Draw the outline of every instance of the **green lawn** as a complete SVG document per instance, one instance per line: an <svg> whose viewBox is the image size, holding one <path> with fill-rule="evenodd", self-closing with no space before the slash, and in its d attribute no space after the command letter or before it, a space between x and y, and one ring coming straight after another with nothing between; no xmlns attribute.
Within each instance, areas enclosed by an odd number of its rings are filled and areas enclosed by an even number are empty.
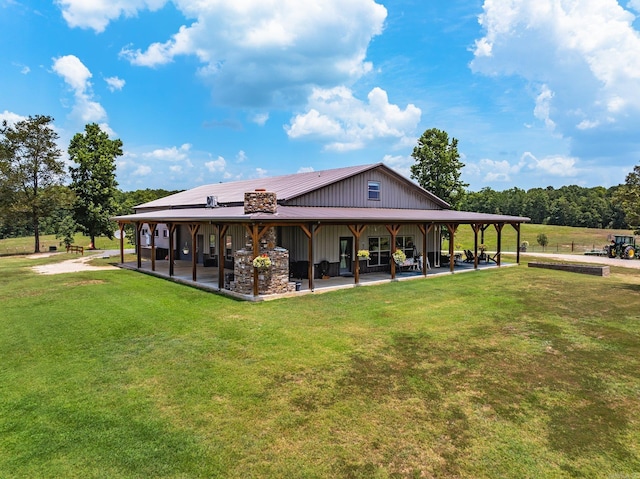
<svg viewBox="0 0 640 479"><path fill-rule="evenodd" d="M0 255L6 255L30 253L34 253L34 237L21 237L17 238L6 238L0 240ZM59 250L65 249L61 244L60 239L56 239L54 235L40 235L40 252L47 252L50 246L54 246ZM96 243L95 247L98 249L119 249L119 240L100 236L96 238ZM90 238L79 233L75 235L73 244L87 248L90 246ZM133 247L126 238L125 243L125 248L129 248Z"/></svg>
<svg viewBox="0 0 640 479"><path fill-rule="evenodd" d="M15 478L284 478L490 478L635 477L640 469L640 272L614 268L609 278L517 267L351 289L261 303L240 302L134 272L122 270L47 276L34 275L28 267L52 259L0 258L0 477Z"/></svg>

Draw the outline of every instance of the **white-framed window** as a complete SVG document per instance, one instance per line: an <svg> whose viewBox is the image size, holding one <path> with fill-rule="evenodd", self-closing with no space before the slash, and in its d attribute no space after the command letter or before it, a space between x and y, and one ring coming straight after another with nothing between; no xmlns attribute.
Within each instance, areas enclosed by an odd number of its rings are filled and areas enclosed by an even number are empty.
<svg viewBox="0 0 640 479"><path fill-rule="evenodd" d="M169 234L169 230L165 229L163 231L163 238L168 238Z"/></svg>
<svg viewBox="0 0 640 479"><path fill-rule="evenodd" d="M370 254L370 258L368 262L368 266L373 266L388 265L390 261L390 257L391 253L390 248L390 236L377 236L379 237L369 236L368 241Z"/></svg>
<svg viewBox="0 0 640 479"><path fill-rule="evenodd" d="M368 200L370 200L379 201L380 199L381 190L381 186L379 181L368 181Z"/></svg>

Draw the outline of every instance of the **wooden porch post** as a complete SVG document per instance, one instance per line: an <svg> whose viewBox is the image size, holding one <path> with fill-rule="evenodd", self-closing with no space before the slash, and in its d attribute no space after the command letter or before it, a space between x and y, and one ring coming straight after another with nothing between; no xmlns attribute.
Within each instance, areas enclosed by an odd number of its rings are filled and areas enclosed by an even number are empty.
<svg viewBox="0 0 640 479"><path fill-rule="evenodd" d="M391 250L391 259L390 263L391 275L391 280L395 279L396 271L396 267L395 262L393 259L393 254L396 249L396 237L400 229L401 225L385 225L387 229L391 235L391 242L390 246Z"/></svg>
<svg viewBox="0 0 640 479"><path fill-rule="evenodd" d="M136 231L136 235L137 255L137 268L141 270L141 234L143 223L141 222L137 222L136 224L135 222Z"/></svg>
<svg viewBox="0 0 640 479"><path fill-rule="evenodd" d="M174 234L176 230L177 225L172 223L168 223L169 233L169 275L171 278L174 274L174 266L175 256L174 249L175 248L174 241Z"/></svg>
<svg viewBox="0 0 640 479"><path fill-rule="evenodd" d="M359 278L360 268L359 263L360 261L357 253L359 246L360 237L362 233L366 227L365 225L359 225L347 225L353 236L354 236L355 242L356 259L354 280L355 284L359 284Z"/></svg>
<svg viewBox="0 0 640 479"><path fill-rule="evenodd" d="M501 233L504 226L504 223L495 223L494 226L497 232L497 249L496 262L497 266L501 266Z"/></svg>
<svg viewBox="0 0 640 479"><path fill-rule="evenodd" d="M309 223L308 226L304 225L299 225L303 232L307 236L308 242L308 270L309 290L313 291L313 277L314 273L313 260L313 245L314 247L313 239L314 233L313 229L314 227L312 223Z"/></svg>
<svg viewBox="0 0 640 479"><path fill-rule="evenodd" d="M516 223L518 224L512 224L512 227L516 230L517 234L516 251L516 263L520 265L520 239L521 227L520 223Z"/></svg>
<svg viewBox="0 0 640 479"><path fill-rule="evenodd" d="M197 263L196 240L196 236L201 224L193 223L188 225L191 236L192 246L191 244L192 264L192 279L195 283L197 280Z"/></svg>
<svg viewBox="0 0 640 479"><path fill-rule="evenodd" d="M222 290L224 286L224 282L225 256L226 252L223 248L223 239L228 229L229 225L224 225L218 224L217 226L216 224L217 232L218 258L218 291Z"/></svg>
<svg viewBox="0 0 640 479"><path fill-rule="evenodd" d="M155 232L157 227L157 223L148 223L150 233L151 237L151 270L155 272L156 266L156 261L155 238Z"/></svg>
<svg viewBox="0 0 640 479"><path fill-rule="evenodd" d="M427 250L427 236L434 227L436 225L433 223L428 224L418 224L418 227L423 235L422 248L423 259L422 264L422 272L425 277L427 274L427 263L428 259Z"/></svg>
<svg viewBox="0 0 640 479"><path fill-rule="evenodd" d="M478 256L478 233L481 229L483 225L481 224L472 224L469 226L471 226L474 232L474 269L478 268L479 261Z"/></svg>
<svg viewBox="0 0 640 479"><path fill-rule="evenodd" d="M118 222L119 229L120 233L120 255L121 263L124 263L124 233L123 235L124 229L124 223L120 222Z"/></svg>
<svg viewBox="0 0 640 479"><path fill-rule="evenodd" d="M450 224L446 224L447 230L448 228L450 238L449 239L449 254L450 268L450 272L453 273L455 264L454 258L455 252L454 247L455 237L455 233L458 227L458 224L452 223Z"/></svg>

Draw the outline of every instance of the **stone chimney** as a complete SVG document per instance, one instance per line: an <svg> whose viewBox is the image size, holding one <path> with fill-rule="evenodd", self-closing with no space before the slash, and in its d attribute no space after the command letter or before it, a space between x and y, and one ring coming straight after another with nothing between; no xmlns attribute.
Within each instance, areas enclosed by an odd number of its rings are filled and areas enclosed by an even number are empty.
<svg viewBox="0 0 640 479"><path fill-rule="evenodd" d="M257 189L253 192L246 192L244 196L244 213L247 214L256 213L260 212L273 214L277 212L277 195L273 192L268 192L263 189Z"/></svg>

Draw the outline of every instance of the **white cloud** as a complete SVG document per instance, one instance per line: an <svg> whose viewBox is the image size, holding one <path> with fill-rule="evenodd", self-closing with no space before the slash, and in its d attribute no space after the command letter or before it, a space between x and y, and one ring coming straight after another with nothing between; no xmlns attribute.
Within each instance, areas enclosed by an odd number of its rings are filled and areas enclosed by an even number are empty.
<svg viewBox="0 0 640 479"><path fill-rule="evenodd" d="M529 154L530 161L528 167L548 175L560 177L572 177L578 175L578 169L576 168L577 160L578 159L559 155L550 156L540 159L535 158L534 156Z"/></svg>
<svg viewBox="0 0 640 479"><path fill-rule="evenodd" d="M593 151L594 157L606 147L594 148L594 137L585 135L580 132L615 126L618 132L628 137L637 137L637 125L640 121L640 51L640 32L634 27L635 15L623 6L638 9L640 1L622 2L615 0L511 0L507 1L485 0L479 20L484 30L484 36L476 41L471 69L475 72L490 75L518 76L528 80L530 91L535 91L534 115L557 133L572 140L572 148L580 153ZM602 141L614 135L601 134Z"/></svg>
<svg viewBox="0 0 640 479"><path fill-rule="evenodd" d="M27 117L11 112L7 111L9 110L4 110L4 112L0 113L0 123L1 125L3 121L7 121L7 124L11 126L15 125L17 122L27 120Z"/></svg>
<svg viewBox="0 0 640 479"><path fill-rule="evenodd" d="M191 149L191 144L185 143L178 148L174 146L165 148L156 149L150 152L143 153L143 157L163 161L179 162L182 161L189 162L189 153Z"/></svg>
<svg viewBox="0 0 640 479"><path fill-rule="evenodd" d="M269 118L269 114L267 113L260 113L252 116L251 121L261 126L265 125Z"/></svg>
<svg viewBox="0 0 640 479"><path fill-rule="evenodd" d="M106 112L100 103L93 100L93 93L91 89L91 81L92 75L89 69L81 62L79 58L73 55L68 55L54 58L52 69L55 73L59 75L72 90L74 94L74 102L71 115L74 118L84 124L95 122L103 122L107 117Z"/></svg>
<svg viewBox="0 0 640 479"><path fill-rule="evenodd" d="M315 171L313 167L300 167L297 172L298 173L310 173L314 171Z"/></svg>
<svg viewBox="0 0 640 479"><path fill-rule="evenodd" d="M398 173L406 177L407 178L411 178L410 166L416 162L410 155L403 156L399 156L385 155L382 161L388 166Z"/></svg>
<svg viewBox="0 0 640 479"><path fill-rule="evenodd" d="M262 178L267 176L268 172L266 169L260 168L256 168L255 171L256 175L258 178Z"/></svg>
<svg viewBox="0 0 640 479"><path fill-rule="evenodd" d="M145 176L149 175L152 171L151 167L146 165L141 165L131 174L134 176Z"/></svg>
<svg viewBox="0 0 640 479"><path fill-rule="evenodd" d="M157 10L164 6L167 0L55 0L62 11L63 17L70 27L90 28L99 33L104 31L109 22L122 16L127 17L132 17L137 15L138 11L148 9L152 11Z"/></svg>
<svg viewBox="0 0 640 479"><path fill-rule="evenodd" d="M221 172L225 170L226 166L226 161L222 156L218 156L218 158L204 163L204 165L208 170L211 173Z"/></svg>
<svg viewBox="0 0 640 479"><path fill-rule="evenodd" d="M113 92L117 90L122 90L125 85L126 81L117 77L107 77L109 78L105 78L105 82L107 83L109 90Z"/></svg>
<svg viewBox="0 0 640 479"><path fill-rule="evenodd" d="M387 13L385 7L371 0L248 0L229 2L218 0L174 0L175 5L187 19L194 19L190 25L182 27L168 39L160 39L143 49L132 45L122 48L121 55L135 65L155 67L169 63L181 55L195 56L201 63L200 74L212 84L214 96L220 101L235 105L252 106L264 106L303 101L313 86L330 87L340 84L350 84L372 70L372 64L365 60L368 46L374 36L381 34ZM120 5L109 14L102 13L101 18L107 21L129 11ZM138 0L130 10L140 9L145 2Z"/></svg>
<svg viewBox="0 0 640 479"><path fill-rule="evenodd" d="M236 156L236 163L242 163L246 161L248 159L246 153L242 150L240 150Z"/></svg>
<svg viewBox="0 0 640 479"><path fill-rule="evenodd" d="M326 149L338 151L346 151L362 148L372 141L383 138L394 138L403 143L420 122L421 110L410 103L404 110L389 102L386 91L376 87L370 91L366 103L354 97L350 89L342 86L330 89L315 89L309 98L306 113L295 116L285 128L289 138L296 139L306 137L327 142Z"/></svg>
<svg viewBox="0 0 640 479"><path fill-rule="evenodd" d="M169 170L173 173L182 173L183 170L181 165L173 165L169 167Z"/></svg>

